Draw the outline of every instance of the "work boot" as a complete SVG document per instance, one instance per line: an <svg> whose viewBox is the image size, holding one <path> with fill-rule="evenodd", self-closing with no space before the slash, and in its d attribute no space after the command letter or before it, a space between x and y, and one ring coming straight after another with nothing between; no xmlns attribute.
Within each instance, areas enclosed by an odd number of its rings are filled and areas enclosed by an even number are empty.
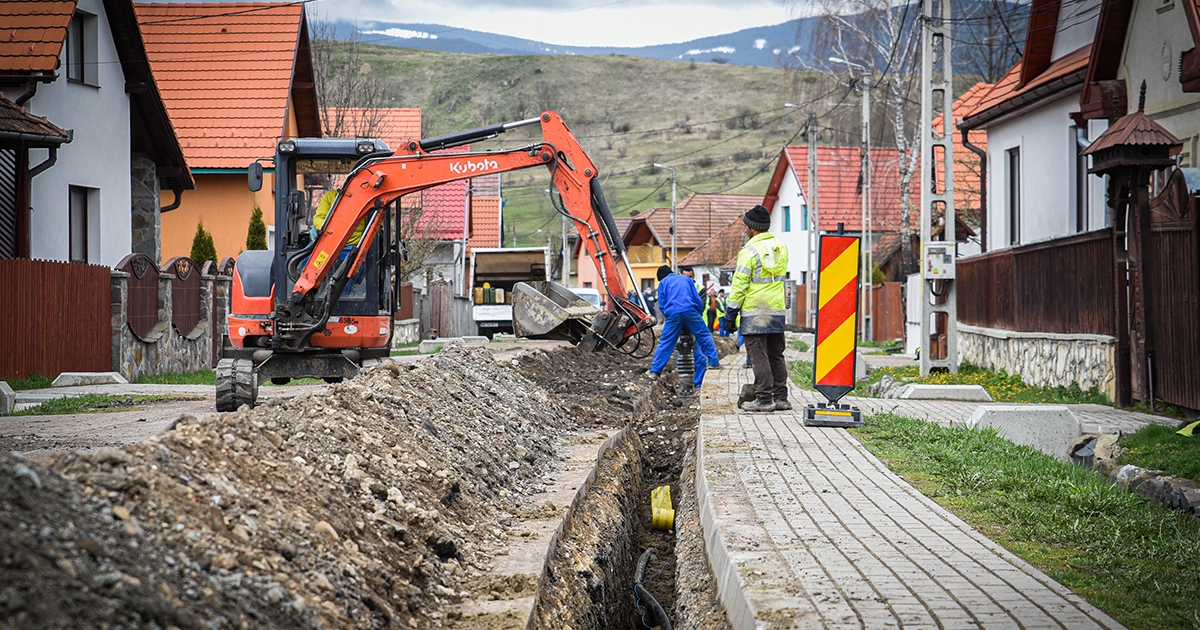
<svg viewBox="0 0 1200 630"><path fill-rule="evenodd" d="M774 403L770 401L762 402L755 400L745 403L742 407L743 410L751 413L761 412L765 413L774 411L776 407Z"/></svg>
<svg viewBox="0 0 1200 630"><path fill-rule="evenodd" d="M714 364L712 364L708 366L709 371L710 370L719 370L723 369L722 365L718 363Z"/></svg>
<svg viewBox="0 0 1200 630"><path fill-rule="evenodd" d="M658 380L660 378L661 374L657 372L648 371L647 374L648 378L652 381Z"/></svg>
<svg viewBox="0 0 1200 630"><path fill-rule="evenodd" d="M793 408L790 402L786 399L779 399L774 401L774 409L778 411L792 410Z"/></svg>

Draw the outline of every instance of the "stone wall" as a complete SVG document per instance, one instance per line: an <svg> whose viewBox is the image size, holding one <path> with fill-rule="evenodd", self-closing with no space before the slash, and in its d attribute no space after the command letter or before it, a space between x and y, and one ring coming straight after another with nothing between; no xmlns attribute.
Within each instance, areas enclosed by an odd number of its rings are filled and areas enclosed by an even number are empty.
<svg viewBox="0 0 1200 630"><path fill-rule="evenodd" d="M213 345L215 332L218 344L225 324L213 315L229 313L229 277L204 275L201 282L201 320L192 331L179 331L172 323L172 273L160 273L158 289L158 322L145 337L138 337L128 324L128 273L114 270L112 274L112 324L113 370L132 381L141 376L171 373L188 373L213 367ZM214 296L220 301L214 314Z"/></svg>
<svg viewBox="0 0 1200 630"><path fill-rule="evenodd" d="M160 193L160 185L156 172L156 165L152 159L142 154L134 154L131 160L131 210L132 252L145 254L157 263L161 261L161 216L159 211Z"/></svg>
<svg viewBox="0 0 1200 630"><path fill-rule="evenodd" d="M1005 369L1009 374L1020 374L1028 385L1068 387L1073 384L1086 391L1096 389L1110 400L1115 398L1114 338L1107 335L1038 333L1020 332L975 326L958 323L958 353L960 361L972 363L991 370Z"/></svg>

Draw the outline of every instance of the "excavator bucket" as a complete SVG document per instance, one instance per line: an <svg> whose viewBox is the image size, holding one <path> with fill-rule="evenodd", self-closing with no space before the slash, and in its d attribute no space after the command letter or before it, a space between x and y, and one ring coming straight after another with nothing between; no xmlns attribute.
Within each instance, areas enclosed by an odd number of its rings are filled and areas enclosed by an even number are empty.
<svg viewBox="0 0 1200 630"><path fill-rule="evenodd" d="M562 285L549 281L536 281L529 283L519 283L514 286L512 299L514 332L517 336L530 338L564 340L578 345L591 330L594 319L601 311Z"/></svg>

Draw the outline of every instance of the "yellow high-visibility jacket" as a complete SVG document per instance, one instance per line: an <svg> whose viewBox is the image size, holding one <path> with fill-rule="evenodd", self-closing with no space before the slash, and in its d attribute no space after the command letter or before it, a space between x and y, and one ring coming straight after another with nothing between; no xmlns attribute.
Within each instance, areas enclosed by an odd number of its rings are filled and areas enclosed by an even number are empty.
<svg viewBox="0 0 1200 630"><path fill-rule="evenodd" d="M740 331L743 335L781 333L785 332L786 300L784 284L788 263L788 251L785 244L768 231L752 237L739 252L732 281L732 289L727 301L728 309L740 309L741 319Z"/></svg>

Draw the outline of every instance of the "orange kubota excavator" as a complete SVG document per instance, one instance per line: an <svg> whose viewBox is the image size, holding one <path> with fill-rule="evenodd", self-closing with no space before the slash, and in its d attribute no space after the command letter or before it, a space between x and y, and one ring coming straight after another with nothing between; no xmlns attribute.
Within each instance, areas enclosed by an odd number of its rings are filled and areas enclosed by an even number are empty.
<svg viewBox="0 0 1200 630"><path fill-rule="evenodd" d="M274 160L276 212L274 250L243 252L236 261L232 286L232 307L216 375L216 407L223 412L256 403L258 382L284 383L293 378L321 378L334 382L389 356L395 298L393 276L403 252L396 216L401 196L451 181L539 166L547 167L558 194L554 207L574 222L589 257L593 259L615 311L601 311L554 282L519 283L512 289L513 327L518 336L567 340L591 351L610 346L630 353L653 350L653 339L644 347L640 336L656 323L643 304L628 298L622 276L634 277L621 238L601 192L597 169L558 114L549 110L534 118L409 142L395 151L375 139L297 138L279 142ZM433 153L439 150L491 139L511 129L541 124L542 140L517 149L463 153ZM300 181L317 181L334 173L347 175L325 217L314 217ZM248 170L251 190L261 190L264 169L257 160Z"/></svg>

